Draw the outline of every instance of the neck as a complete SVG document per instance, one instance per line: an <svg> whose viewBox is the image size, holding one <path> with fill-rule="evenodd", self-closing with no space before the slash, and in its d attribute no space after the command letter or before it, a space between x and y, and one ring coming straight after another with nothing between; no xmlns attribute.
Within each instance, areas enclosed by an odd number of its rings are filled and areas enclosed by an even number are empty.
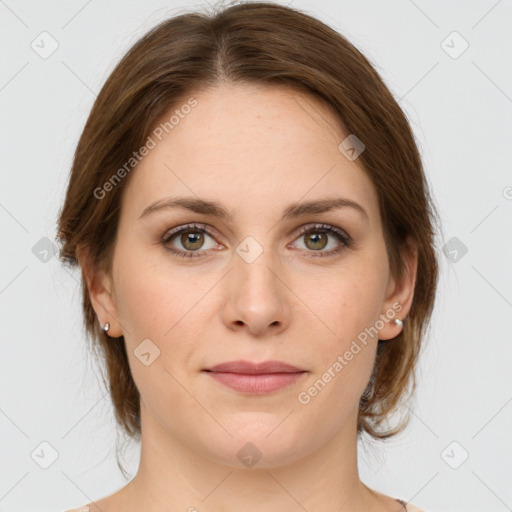
<svg viewBox="0 0 512 512"><path fill-rule="evenodd" d="M121 510L144 510L150 512L165 510L181 510L190 512L243 510L249 512L265 510L271 512L295 512L299 510L341 510L349 512L360 510L382 510L381 495L368 488L360 481L357 464L356 410L353 420L333 434L329 441L300 459L283 464L272 466L263 458L250 469L236 467L215 459L214 454L196 452L188 443L170 436L146 409L142 406L141 458L137 474L123 490ZM310 445L312 440L304 440Z"/></svg>

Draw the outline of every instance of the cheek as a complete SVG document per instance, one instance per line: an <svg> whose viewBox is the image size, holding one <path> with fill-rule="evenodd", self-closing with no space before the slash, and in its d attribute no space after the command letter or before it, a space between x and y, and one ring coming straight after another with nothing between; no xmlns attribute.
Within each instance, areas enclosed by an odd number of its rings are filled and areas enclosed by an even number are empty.
<svg viewBox="0 0 512 512"><path fill-rule="evenodd" d="M311 418L325 415L328 410L329 419L324 426L333 430L346 422L349 416L356 413L360 398L369 381L374 366L377 344L377 339L368 328L373 324L374 318L370 304L361 299L369 298L362 294L360 296L352 294L352 300L341 300L331 295L333 302L338 305L334 308L328 303L323 312L335 335L331 333L315 338L315 347L313 351L309 350L312 355L311 375L298 392L297 400Z"/></svg>
<svg viewBox="0 0 512 512"><path fill-rule="evenodd" d="M143 402L165 423L167 415L172 408L177 407L183 412L182 419L200 414L193 402L179 383L186 381L194 351L193 334L197 332L198 327L194 313L194 303L199 310L201 303L197 303L208 288L185 278L185 273L178 270L170 275L169 269L152 263L150 255L125 250L123 257L116 262L114 279L116 283L116 302L120 320L126 332L124 336L132 375ZM121 245L119 253L123 254Z"/></svg>
<svg viewBox="0 0 512 512"><path fill-rule="evenodd" d="M319 287L313 290L305 285L299 292L315 314L308 322L308 326L317 325L318 336L313 336L311 331L308 338L315 341L313 374L301 389L305 394L301 403L316 402L317 406L332 408L333 414L342 415L357 405L370 377L374 364L378 338L373 329L381 311L385 285L382 275L386 271L375 266L363 265L362 271L352 268L348 271L336 273L336 279L316 280ZM320 295L318 289L323 289Z"/></svg>
<svg viewBox="0 0 512 512"><path fill-rule="evenodd" d="M215 311L215 306L208 303L214 295L205 296L218 280L218 275L209 275L195 276L182 268L163 265L161 261L150 254L132 250L124 252L123 257L118 260L115 268L116 292L116 303L120 320L126 333L124 336L134 379L142 395L158 397L161 392L170 400L180 400L181 395L174 396L175 388L179 388L173 377L180 383L191 376L187 373L197 366L198 339L201 333L207 332L211 324L209 316ZM145 367L137 357L144 352L158 355L150 367Z"/></svg>
<svg viewBox="0 0 512 512"><path fill-rule="evenodd" d="M363 267L362 271L352 268L330 273L324 277L318 277L313 281L302 279L302 284L296 283L294 289L297 294L310 309L311 317L308 324L316 327L328 354L332 357L332 351L339 351L350 345L350 341L354 339L368 328L374 325L381 311L385 289L385 284L380 271L376 269L372 272L369 266Z"/></svg>
<svg viewBox="0 0 512 512"><path fill-rule="evenodd" d="M118 259L114 277L116 284L116 303L121 321L128 331L128 338L148 337L163 342L171 337L176 330L182 329L188 325L187 316L205 293L211 285L208 279L197 280L187 272L177 268L170 272L169 266L162 265L161 260L148 253L126 250L123 256ZM123 254L121 246L118 253Z"/></svg>

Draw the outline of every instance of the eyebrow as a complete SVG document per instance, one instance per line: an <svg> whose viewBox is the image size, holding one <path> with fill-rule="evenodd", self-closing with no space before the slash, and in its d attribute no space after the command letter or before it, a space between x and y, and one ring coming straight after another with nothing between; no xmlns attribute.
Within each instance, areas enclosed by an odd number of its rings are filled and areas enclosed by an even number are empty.
<svg viewBox="0 0 512 512"><path fill-rule="evenodd" d="M155 202L145 208L139 217L140 219L158 211L175 208L184 208L199 214L210 215L222 219L231 220L232 216L228 210L218 202L213 201L209 201L194 197L174 197L163 199ZM351 208L357 211L369 221L369 216L365 209L358 203L350 199L341 197L335 197L291 204L284 211L282 215L282 220L295 218L310 214L315 214L324 213L331 210L343 208Z"/></svg>

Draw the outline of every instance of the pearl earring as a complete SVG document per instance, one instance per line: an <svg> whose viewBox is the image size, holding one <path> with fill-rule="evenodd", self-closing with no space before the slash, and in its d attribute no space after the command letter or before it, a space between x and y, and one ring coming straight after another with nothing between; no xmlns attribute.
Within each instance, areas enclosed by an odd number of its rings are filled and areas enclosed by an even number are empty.
<svg viewBox="0 0 512 512"><path fill-rule="evenodd" d="M108 322L102 327L105 333L108 333L108 331L110 327L110 323Z"/></svg>
<svg viewBox="0 0 512 512"><path fill-rule="evenodd" d="M397 318L396 317L393 321L395 325L397 325L401 327L403 326L403 321L401 319Z"/></svg>

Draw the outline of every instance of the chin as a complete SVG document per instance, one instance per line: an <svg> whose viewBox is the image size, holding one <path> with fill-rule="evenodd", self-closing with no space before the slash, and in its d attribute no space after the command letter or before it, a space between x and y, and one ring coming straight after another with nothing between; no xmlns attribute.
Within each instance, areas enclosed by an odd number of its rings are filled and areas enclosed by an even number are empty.
<svg viewBox="0 0 512 512"><path fill-rule="evenodd" d="M256 413L252 413L250 421L244 413L245 421L241 419L235 422L225 423L219 420L231 434L233 438L219 426L214 436L211 431L201 440L208 458L213 462L239 469L260 469L280 467L291 463L297 460L307 452L307 447L301 445L304 441L304 433L291 422L286 425L287 420L280 424L286 416L286 414L278 416L272 415L260 415L260 420L253 418ZM306 435L306 439L312 437Z"/></svg>

